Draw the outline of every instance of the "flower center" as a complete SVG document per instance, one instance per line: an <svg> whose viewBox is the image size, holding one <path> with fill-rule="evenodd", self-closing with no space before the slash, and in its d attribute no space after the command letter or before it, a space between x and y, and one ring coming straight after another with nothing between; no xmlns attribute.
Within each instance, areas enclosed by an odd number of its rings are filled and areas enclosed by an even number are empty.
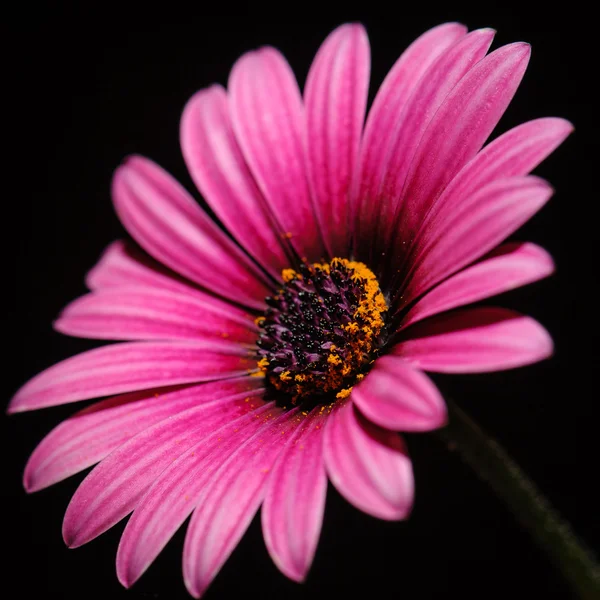
<svg viewBox="0 0 600 600"><path fill-rule="evenodd" d="M303 264L298 271L286 268L282 273L284 284L277 295L265 299L269 307L256 321L262 331L257 342L259 375L264 375L271 386L295 404L311 398L322 402L327 394L331 399L347 397L353 385L362 379L382 345L382 339L388 307L376 277L365 264L335 257L330 263L307 265Z"/></svg>

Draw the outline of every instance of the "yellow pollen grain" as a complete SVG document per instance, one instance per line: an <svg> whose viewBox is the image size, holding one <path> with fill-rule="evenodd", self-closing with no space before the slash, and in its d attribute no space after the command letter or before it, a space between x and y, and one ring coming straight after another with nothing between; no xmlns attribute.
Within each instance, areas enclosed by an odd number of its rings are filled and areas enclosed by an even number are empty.
<svg viewBox="0 0 600 600"><path fill-rule="evenodd" d="M350 388L345 388L341 390L336 394L336 398L340 399L344 399L350 396L352 388L353 387L348 387Z"/></svg>
<svg viewBox="0 0 600 600"><path fill-rule="evenodd" d="M342 363L342 360L338 355L334 354L330 354L327 359L327 362L332 365L338 365Z"/></svg>
<svg viewBox="0 0 600 600"><path fill-rule="evenodd" d="M298 276L297 272L290 268L286 269L283 269L282 273L282 277L283 281L287 283L291 281Z"/></svg>
<svg viewBox="0 0 600 600"><path fill-rule="evenodd" d="M285 370L280 373L279 377L281 381L286 382L291 381L292 378L289 370Z"/></svg>
<svg viewBox="0 0 600 600"><path fill-rule="evenodd" d="M350 322L344 326L344 329L350 333L354 333L358 332L359 328L358 324L356 322L352 321L353 322Z"/></svg>

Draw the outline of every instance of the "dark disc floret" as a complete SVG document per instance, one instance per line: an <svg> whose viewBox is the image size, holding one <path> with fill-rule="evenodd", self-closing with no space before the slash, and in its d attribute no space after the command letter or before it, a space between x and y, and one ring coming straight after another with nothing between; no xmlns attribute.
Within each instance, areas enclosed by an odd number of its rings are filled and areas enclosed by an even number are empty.
<svg viewBox="0 0 600 600"><path fill-rule="evenodd" d="M361 380L381 346L387 306L375 275L363 263L334 258L330 263L303 265L296 271L286 268L282 274L284 285L275 296L266 298L268 309L257 321L261 331L257 344L259 373L266 377L269 385L294 403L302 400L330 395L333 399L347 397L353 385Z"/></svg>

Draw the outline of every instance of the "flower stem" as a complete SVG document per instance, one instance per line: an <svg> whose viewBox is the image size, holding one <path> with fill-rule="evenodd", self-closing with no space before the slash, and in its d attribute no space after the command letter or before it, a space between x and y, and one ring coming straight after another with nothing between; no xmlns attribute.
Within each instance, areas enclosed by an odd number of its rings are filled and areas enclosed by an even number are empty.
<svg viewBox="0 0 600 600"><path fill-rule="evenodd" d="M530 533L539 546L570 583L577 597L588 600L600 598L600 568L592 553L576 536L568 523L561 518L532 482L500 446L497 442L492 439L458 407L449 400L449 425L438 433L451 449L457 449L463 460L473 468L480 478L487 482L504 502L520 522Z"/></svg>

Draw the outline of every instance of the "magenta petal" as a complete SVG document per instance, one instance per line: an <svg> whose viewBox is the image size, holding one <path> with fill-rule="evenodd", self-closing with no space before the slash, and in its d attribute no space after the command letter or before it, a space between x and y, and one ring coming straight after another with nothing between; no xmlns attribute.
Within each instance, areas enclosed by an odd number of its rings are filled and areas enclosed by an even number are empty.
<svg viewBox="0 0 600 600"><path fill-rule="evenodd" d="M349 194L352 178L357 167L360 138L365 114L370 72L370 54L368 38L364 28L358 24L348 24L340 26L328 36L318 51L308 74L304 94L307 124L307 158L308 172L326 248L331 256L345 256L348 251L350 225L349 218L350 199Z"/></svg>
<svg viewBox="0 0 600 600"><path fill-rule="evenodd" d="M328 413L318 406L312 410L281 453L270 475L261 514L263 533L267 549L275 564L286 576L295 581L303 581L311 565L316 549L322 525L327 487L327 479L323 460L322 437Z"/></svg>
<svg viewBox="0 0 600 600"><path fill-rule="evenodd" d="M437 388L425 374L417 370L398 356L387 355L376 360L374 367L363 381L352 389L351 399L365 417L379 426L396 431L429 431L443 426L447 421L447 413L445 404Z"/></svg>
<svg viewBox="0 0 600 600"><path fill-rule="evenodd" d="M86 284L90 290L97 290L134 285L171 290L178 292L206 296L205 292L200 291L189 282L146 255L131 243L120 240L109 245L105 250L97 263L88 273L86 277Z"/></svg>
<svg viewBox="0 0 600 600"><path fill-rule="evenodd" d="M168 466L157 478L131 516L123 533L117 555L117 577L125 587L130 587L148 568L195 507L214 471L242 444L267 422L279 415L282 410L273 407L266 413L251 412L223 426L191 447Z"/></svg>
<svg viewBox="0 0 600 600"><path fill-rule="evenodd" d="M78 488L68 506L63 523L63 537L68 547L78 547L88 542L113 526L135 508L154 481L170 464L191 447L223 425L254 410L260 415L272 408L257 397L256 392L248 396L242 395L197 406L163 420L151 427L146 429L115 450L91 471Z"/></svg>
<svg viewBox="0 0 600 600"><path fill-rule="evenodd" d="M18 412L132 391L155 387L220 379L246 374L248 370L256 368L256 362L250 358L246 350L234 343L220 342L179 342L136 342L116 344L94 349L67 359L45 370L30 380L16 392L9 405L9 412Z"/></svg>
<svg viewBox="0 0 600 600"><path fill-rule="evenodd" d="M387 150L395 130L394 124L417 84L423 75L439 55L467 33L467 27L457 23L447 23L429 30L412 43L397 60L378 90L368 115L361 144L359 177L353 192L354 216L356 217L355 226L370 240L378 211L376 201L385 172Z"/></svg>
<svg viewBox="0 0 600 600"><path fill-rule="evenodd" d="M397 433L381 428L365 419L357 410L351 402L347 402L342 406L333 410L328 420L325 431L324 444L325 465L331 481L336 488L348 501L361 510L380 519L394 520L407 518L412 506L414 493L414 483L411 461L407 454L404 442Z"/></svg>
<svg viewBox="0 0 600 600"><path fill-rule="evenodd" d="M268 202L280 228L287 236L300 257L306 257L309 263L320 259L323 254L323 246L307 181L304 148L305 122L301 95L293 73L288 63L276 49L267 47L245 54L234 65L229 80L231 115L235 135L256 182Z"/></svg>
<svg viewBox="0 0 600 600"><path fill-rule="evenodd" d="M506 309L498 308L473 308L439 315L417 324L406 330L406 339L394 346L393 353L405 359L418 368L428 371L450 373L473 373L503 370L526 365L548 358L552 354L553 344L548 332L534 319Z"/></svg>
<svg viewBox="0 0 600 600"><path fill-rule="evenodd" d="M255 342L257 329L251 315L230 304L201 292L183 293L158 288L133 285L114 288L109 288L80 297L66 307L54 325L57 330L66 334L90 338L121 340L174 340L179 339L198 340L223 339L250 344Z"/></svg>
<svg viewBox="0 0 600 600"><path fill-rule="evenodd" d="M536 177L528 176L496 181L483 188L471 197L463 201L459 207L440 212L423 237L413 264L413 270L407 281L403 294L404 305L415 299L441 280L480 258L513 233L539 210L548 200L553 192L552 188L544 181Z"/></svg>
<svg viewBox="0 0 600 600"><path fill-rule="evenodd" d="M54 428L38 445L27 462L23 479L24 488L29 492L38 491L72 475L100 461L118 447L140 432L166 418L202 403L244 392L248 393L263 385L259 379L246 377L212 382L181 388L163 388L131 393L107 399L92 405L77 413Z"/></svg>
<svg viewBox="0 0 600 600"><path fill-rule="evenodd" d="M192 197L167 173L149 160L139 157L132 157L115 172L112 188L113 200L118 214L123 224L140 245L156 259L190 280L216 293L254 308L264 308L263 299L270 289L266 278L244 253L237 247L199 207Z"/></svg>
<svg viewBox="0 0 600 600"><path fill-rule="evenodd" d="M509 104L524 74L530 55L530 46L521 42L499 48L483 59L462 78L441 105L424 134L412 163L402 195L398 217L398 241L413 239L423 219L436 199L454 176L481 148Z"/></svg>
<svg viewBox="0 0 600 600"><path fill-rule="evenodd" d="M407 104L395 123L396 134L392 139L388 152L386 174L379 195L381 205L380 212L384 221L378 225L384 229L384 249L390 236L395 231L393 219L387 217L396 213L402 198L402 192L411 163L424 132L448 94L467 72L485 56L493 40L495 32L490 29L480 29L472 32L460 40L438 58L420 80Z"/></svg>
<svg viewBox="0 0 600 600"><path fill-rule="evenodd" d="M527 175L531 171L562 143L573 130L572 124L561 118L542 118L519 125L500 136L479 152L452 180L432 208L425 222L424 228L441 212L456 209L462 200L469 197L479 189L499 179Z"/></svg>
<svg viewBox="0 0 600 600"><path fill-rule="evenodd" d="M229 459L214 472L206 486L191 519L186 536L183 555L183 570L186 587L194 597L200 597L212 581L241 538L262 502L270 470L284 446L285 442L302 421L295 408L273 420L230 455Z"/></svg>
<svg viewBox="0 0 600 600"><path fill-rule="evenodd" d="M554 263L549 254L537 245L529 243L514 242L502 245L479 262L444 281L429 292L414 305L402 320L399 329L403 329L414 323L432 315L478 301L536 281L550 275L554 270Z"/></svg>
<svg viewBox="0 0 600 600"><path fill-rule="evenodd" d="M279 278L282 269L289 266L289 260L284 250L286 238L281 236L286 232L279 229L246 164L233 132L230 118L227 94L221 86L215 85L195 94L186 105L181 122L180 134L182 151L191 175L210 207L243 247L274 277Z"/></svg>

